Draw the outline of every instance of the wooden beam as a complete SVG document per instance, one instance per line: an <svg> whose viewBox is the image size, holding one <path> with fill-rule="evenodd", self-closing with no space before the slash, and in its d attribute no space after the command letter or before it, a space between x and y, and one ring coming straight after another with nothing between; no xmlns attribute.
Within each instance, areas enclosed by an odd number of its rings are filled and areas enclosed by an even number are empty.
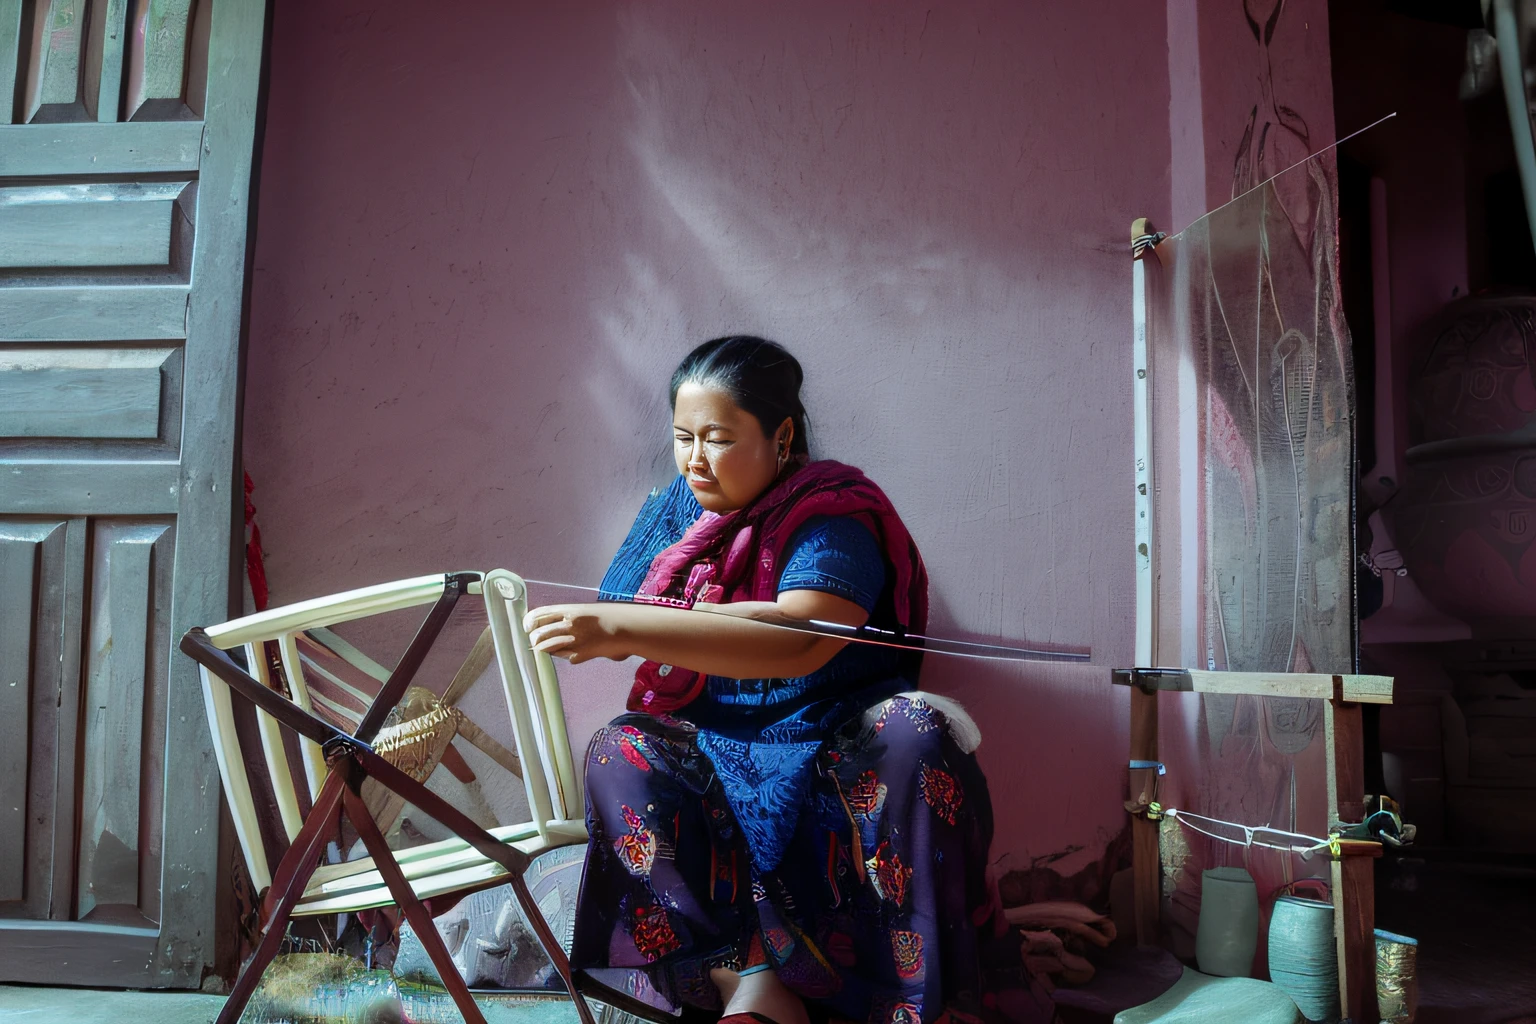
<svg viewBox="0 0 1536 1024"><path fill-rule="evenodd" d="M47 462L0 459L0 515L150 515L175 513L178 501L178 468L175 462Z"/></svg>
<svg viewBox="0 0 1536 1024"><path fill-rule="evenodd" d="M0 341L59 341L63 342L180 340L186 337L189 287L184 284L163 285L20 286L0 287ZM6 143L0 137L0 152Z"/></svg>
<svg viewBox="0 0 1536 1024"><path fill-rule="evenodd" d="M131 123L73 123L0 125L0 177L61 177L89 175L197 172L205 125L198 120ZM3 56L5 4L0 0L0 56Z"/></svg>
<svg viewBox="0 0 1536 1024"><path fill-rule="evenodd" d="M1160 668L1137 668L1113 670L1112 681L1119 685L1150 687L1168 691L1279 697L1330 699L1339 696L1350 702L1387 704L1392 702L1393 676L1351 674L1234 672Z"/></svg>
<svg viewBox="0 0 1536 1024"><path fill-rule="evenodd" d="M1160 870L1157 821L1147 818L1145 809L1156 797L1157 773L1155 769L1132 769L1129 773L1130 782L1127 807L1132 814L1133 862L1133 901L1137 945L1154 945L1159 938ZM1130 759L1134 761L1156 761L1158 757L1158 695L1134 687L1131 691L1131 726Z"/></svg>

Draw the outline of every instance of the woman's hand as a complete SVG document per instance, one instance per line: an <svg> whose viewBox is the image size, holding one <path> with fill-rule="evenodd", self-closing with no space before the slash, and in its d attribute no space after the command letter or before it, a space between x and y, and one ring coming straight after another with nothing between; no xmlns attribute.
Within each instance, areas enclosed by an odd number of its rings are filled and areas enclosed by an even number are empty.
<svg viewBox="0 0 1536 1024"><path fill-rule="evenodd" d="M611 619L610 608L601 604L562 604L544 606L530 610L523 621L533 648L576 664L596 658L606 658L619 661L629 658L629 652L621 650L616 625Z"/></svg>

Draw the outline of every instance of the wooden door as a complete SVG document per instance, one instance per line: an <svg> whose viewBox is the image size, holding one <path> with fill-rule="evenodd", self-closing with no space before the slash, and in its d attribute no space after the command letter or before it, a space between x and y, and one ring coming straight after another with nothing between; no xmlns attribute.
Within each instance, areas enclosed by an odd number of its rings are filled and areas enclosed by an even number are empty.
<svg viewBox="0 0 1536 1024"><path fill-rule="evenodd" d="M220 789L193 664L175 652L173 641L192 625L220 621L229 615L239 348L256 108L266 0L0 0L0 981L151 987L197 987L213 957Z"/></svg>

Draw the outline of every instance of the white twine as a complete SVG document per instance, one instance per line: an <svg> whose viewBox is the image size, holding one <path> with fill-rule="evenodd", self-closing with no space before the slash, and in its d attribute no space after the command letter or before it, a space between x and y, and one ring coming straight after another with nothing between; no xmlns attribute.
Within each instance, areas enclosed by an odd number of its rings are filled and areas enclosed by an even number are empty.
<svg viewBox="0 0 1536 1024"><path fill-rule="evenodd" d="M1305 859L1320 850L1329 848L1329 840L1262 826L1255 827L1208 817L1170 807L1163 813L1186 827L1217 840L1246 847L1259 846L1299 854ZM1213 826L1241 830L1244 838L1239 840L1213 832L1201 827L1190 819L1197 819ZM1290 843L1282 843L1268 840L1268 836L1299 841Z"/></svg>

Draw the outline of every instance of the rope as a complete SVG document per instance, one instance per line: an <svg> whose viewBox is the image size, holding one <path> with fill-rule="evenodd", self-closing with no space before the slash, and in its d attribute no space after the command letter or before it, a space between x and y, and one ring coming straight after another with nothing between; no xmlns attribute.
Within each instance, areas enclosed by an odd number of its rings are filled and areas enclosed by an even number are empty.
<svg viewBox="0 0 1536 1024"><path fill-rule="evenodd" d="M1327 849L1336 856L1337 839L1325 839L1271 828L1267 826L1250 826L1208 817L1174 808L1167 808L1164 814L1190 829L1217 840L1246 847L1258 846L1297 854L1308 860L1312 854ZM1243 839L1239 840L1213 832L1196 824L1196 819L1215 827L1222 827L1242 831Z"/></svg>

